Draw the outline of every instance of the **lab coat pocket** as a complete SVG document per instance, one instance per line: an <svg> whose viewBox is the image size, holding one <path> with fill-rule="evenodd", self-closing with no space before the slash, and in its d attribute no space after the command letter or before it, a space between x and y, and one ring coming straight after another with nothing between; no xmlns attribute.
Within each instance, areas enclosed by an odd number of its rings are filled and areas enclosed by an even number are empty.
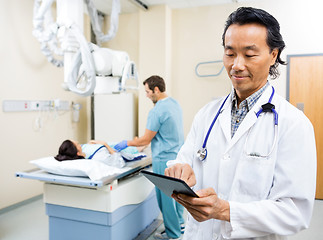
<svg viewBox="0 0 323 240"><path fill-rule="evenodd" d="M237 200L241 201L246 202L254 200L258 200L265 199L268 195L273 182L274 163L272 158L261 157L255 156L245 156L239 163L237 167L236 174L233 184L232 193L232 200Z"/></svg>

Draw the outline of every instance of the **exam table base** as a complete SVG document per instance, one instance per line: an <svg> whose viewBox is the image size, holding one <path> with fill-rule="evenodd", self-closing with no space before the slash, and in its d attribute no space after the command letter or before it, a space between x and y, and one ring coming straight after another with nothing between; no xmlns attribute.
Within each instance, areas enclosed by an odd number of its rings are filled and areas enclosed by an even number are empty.
<svg viewBox="0 0 323 240"><path fill-rule="evenodd" d="M155 192L153 191L146 200L138 204L124 206L110 213L106 212L88 210L51 204L46 204L46 212L49 217L49 240L70 240L74 239L81 240L87 240L91 239L100 240L129 240L133 239L148 226L158 217L159 213Z"/></svg>

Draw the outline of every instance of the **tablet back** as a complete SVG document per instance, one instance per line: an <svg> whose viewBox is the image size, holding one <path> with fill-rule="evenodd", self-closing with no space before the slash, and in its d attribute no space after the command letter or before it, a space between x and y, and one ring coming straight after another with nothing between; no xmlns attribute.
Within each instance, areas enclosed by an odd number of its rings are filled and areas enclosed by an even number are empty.
<svg viewBox="0 0 323 240"><path fill-rule="evenodd" d="M148 179L158 188L168 196L171 197L172 193L175 192L185 194L194 197L198 197L198 196L183 180L166 176L147 171L143 170L140 172Z"/></svg>

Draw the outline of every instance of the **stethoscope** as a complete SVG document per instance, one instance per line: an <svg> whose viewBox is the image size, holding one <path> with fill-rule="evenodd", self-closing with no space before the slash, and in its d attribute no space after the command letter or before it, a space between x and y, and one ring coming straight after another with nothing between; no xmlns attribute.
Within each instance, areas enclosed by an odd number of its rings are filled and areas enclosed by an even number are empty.
<svg viewBox="0 0 323 240"><path fill-rule="evenodd" d="M278 124L278 114L276 110L275 111L275 106L271 103L275 92L274 87L272 87L272 92L270 97L267 103L261 106L261 109L256 113L257 119L261 113L264 112L272 112L274 115L274 123L275 131L273 144L271 149L268 154L264 155L263 155L256 153L252 153L248 154L246 150L247 144L251 129L249 129L245 143L244 148L244 153L249 156L263 157L267 157L271 154L273 150L277 140ZM225 98L225 99L220 107L211 124L209 128L203 143L202 148L201 148L197 151L197 155L198 159L202 161L202 162L205 161L208 152L206 146L208 138L213 127L218 117L222 110L222 109L230 94Z"/></svg>

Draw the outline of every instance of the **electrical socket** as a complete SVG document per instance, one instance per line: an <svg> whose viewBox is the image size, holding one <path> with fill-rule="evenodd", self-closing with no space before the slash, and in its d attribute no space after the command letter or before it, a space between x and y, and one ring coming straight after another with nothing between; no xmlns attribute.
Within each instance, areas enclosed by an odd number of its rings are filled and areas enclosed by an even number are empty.
<svg viewBox="0 0 323 240"><path fill-rule="evenodd" d="M39 101L30 101L30 105L29 109L32 110L40 110L41 109L41 105Z"/></svg>

